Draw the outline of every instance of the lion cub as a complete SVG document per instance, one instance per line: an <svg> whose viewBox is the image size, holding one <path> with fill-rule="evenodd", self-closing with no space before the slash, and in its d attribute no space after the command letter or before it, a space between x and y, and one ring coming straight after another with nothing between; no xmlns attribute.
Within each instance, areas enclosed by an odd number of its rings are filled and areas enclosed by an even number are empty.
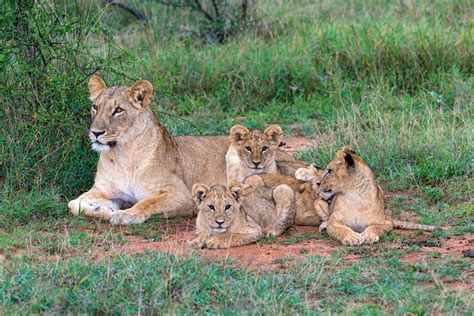
<svg viewBox="0 0 474 316"><path fill-rule="evenodd" d="M226 248L253 243L265 236L277 236L284 232L294 222L295 210L294 206L295 202L293 189L286 185L278 185L274 189L240 184L236 184L226 187L219 185L210 187L201 183L196 183L191 190L199 211L196 222L198 237L190 242L193 247L204 248Z"/></svg>
<svg viewBox="0 0 474 316"><path fill-rule="evenodd" d="M305 163L295 160L288 154L282 151L278 148L283 138L283 132L280 126L276 125L272 125L268 127L262 132L258 130L249 131L247 128L241 125L236 125L231 128L230 133L231 143L226 155L227 181L228 184L235 182L243 182L245 178L252 175L266 173L274 174L281 173L293 175L297 168L308 166Z"/></svg>
<svg viewBox="0 0 474 316"><path fill-rule="evenodd" d="M336 156L327 166L318 182L319 186L319 195L326 200L333 198L330 207L331 214L327 226L328 234L339 241L344 245L352 245L371 244L378 241L380 237L394 228L417 229L432 231L436 228L432 226L392 220L384 211L384 204L383 191L377 183L374 175L371 169L363 159L357 155L351 148L347 146L337 152Z"/></svg>
<svg viewBox="0 0 474 316"><path fill-rule="evenodd" d="M329 203L325 200L318 196L318 189L315 183L318 178L322 175L323 170L312 164L307 168L301 168L296 171L295 177L282 174L267 174L253 175L245 179L246 184L256 185L268 187L274 187L281 184L286 184L292 188L295 193L296 209L295 220L294 225L311 226L317 226L329 219L330 212L329 207Z"/></svg>

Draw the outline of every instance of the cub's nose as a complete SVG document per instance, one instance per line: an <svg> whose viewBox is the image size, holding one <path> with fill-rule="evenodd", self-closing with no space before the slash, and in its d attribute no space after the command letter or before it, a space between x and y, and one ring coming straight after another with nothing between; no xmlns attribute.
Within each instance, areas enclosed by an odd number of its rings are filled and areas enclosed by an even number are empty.
<svg viewBox="0 0 474 316"><path fill-rule="evenodd" d="M91 133L95 135L96 137L100 137L98 136L105 134L105 130L101 131L97 131L91 130Z"/></svg>
<svg viewBox="0 0 474 316"><path fill-rule="evenodd" d="M218 225L222 225L225 221L224 219L216 219L215 221Z"/></svg>
<svg viewBox="0 0 474 316"><path fill-rule="evenodd" d="M261 162L262 161L254 162L253 160L253 165L254 163L255 167L259 167L258 166Z"/></svg>

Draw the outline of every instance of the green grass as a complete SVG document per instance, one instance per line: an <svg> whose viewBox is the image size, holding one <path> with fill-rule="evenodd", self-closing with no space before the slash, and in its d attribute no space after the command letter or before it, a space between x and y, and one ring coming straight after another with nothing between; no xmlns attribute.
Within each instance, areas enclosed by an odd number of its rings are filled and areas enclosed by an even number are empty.
<svg viewBox="0 0 474 316"><path fill-rule="evenodd" d="M199 36L201 21L192 13L146 1L122 1L148 15L148 26L138 25L128 13L95 1L70 2L66 1L36 1L36 8L21 16L30 24L30 34L14 33L18 23L15 2L7 5L1 20L8 31L1 34L0 68L7 82L0 96L5 111L0 112L0 181L2 187L0 207L0 312L17 314L34 313L141 313L154 310L172 313L228 313L231 309L251 313L303 313L308 310L319 313L396 314L450 313L467 315L473 308L473 294L448 288L449 281L466 282L472 269L467 259L447 257L433 252L431 257L416 264L406 264L398 258L421 250L417 245L396 250L387 246L414 239L444 244L448 237L473 234L474 88L473 1L305 1L258 1L252 25L223 44L204 44ZM154 218L143 225L125 229L111 228L108 224L70 217L65 203L91 186L97 159L85 135L88 123L87 77L95 71L103 75L109 85L130 84L135 80L148 79L157 89L151 106L161 121L174 135L226 134L234 123L260 129L271 123L281 124L286 134L306 136L317 140L318 147L299 156L323 166L330 161L337 149L350 143L369 164L387 193L386 205L395 217L410 214L426 224L449 225L448 229L421 236L390 233L377 246L349 248L335 253L333 258L311 257L302 264L290 257L277 259L285 270L257 272L234 267L233 263L217 263L156 253L111 258L99 263L93 261L93 249L107 250L126 243L131 235L150 241L166 238L158 225L162 218ZM292 245L316 238L327 243L327 235L290 234L278 239L269 237L259 243ZM348 266L342 257L349 254L361 256L361 260ZM29 62L25 57L31 46L42 52ZM310 251L302 248L301 256ZM31 74L39 79L31 82Z"/></svg>
<svg viewBox="0 0 474 316"><path fill-rule="evenodd" d="M32 265L22 261L9 263L0 276L0 308L9 313L65 313L69 312L102 313L148 313L154 310L170 313L183 313L191 311L199 313L225 313L232 310L236 311L261 314L317 312L322 313L393 313L397 314L450 313L468 313L473 308L472 293L463 293L450 289L446 284L450 282L462 282L467 276L470 264L463 260L449 258L441 261L434 259L414 264L406 264L400 261L397 252L389 252L378 258L365 258L359 262L349 266L344 265L338 256L328 259L317 256L309 257L302 263L290 266L284 274L278 271L260 272L232 268L232 264L204 262L200 259L176 257L159 253L150 252L143 255L115 257L99 263L75 259L66 262Z"/></svg>

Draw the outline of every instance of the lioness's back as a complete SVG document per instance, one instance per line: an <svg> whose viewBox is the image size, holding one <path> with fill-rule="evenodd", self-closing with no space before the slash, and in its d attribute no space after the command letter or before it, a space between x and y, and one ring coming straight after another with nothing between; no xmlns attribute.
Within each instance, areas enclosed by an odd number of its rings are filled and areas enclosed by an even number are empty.
<svg viewBox="0 0 474 316"><path fill-rule="evenodd" d="M226 136L182 136L174 138L176 142L179 153L180 163L183 169L184 177L184 181L189 188L195 183L200 182L212 185L217 184L224 185L226 182L226 168L225 155L230 144L230 139Z"/></svg>

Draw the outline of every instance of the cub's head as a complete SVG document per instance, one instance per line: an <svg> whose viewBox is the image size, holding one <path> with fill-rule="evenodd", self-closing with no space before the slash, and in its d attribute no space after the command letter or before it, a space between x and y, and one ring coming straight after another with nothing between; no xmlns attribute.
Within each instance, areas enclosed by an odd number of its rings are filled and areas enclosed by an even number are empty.
<svg viewBox="0 0 474 316"><path fill-rule="evenodd" d="M212 230L211 233L216 234L220 234L226 232L240 208L242 185L238 184L227 187L217 185L210 187L201 183L195 183L192 188L192 194L198 208L200 214L204 216Z"/></svg>
<svg viewBox="0 0 474 316"><path fill-rule="evenodd" d="M245 127L241 125L236 125L230 129L230 135L231 141L237 150L240 158L248 168L263 172L264 168L275 160L275 153L283 137L283 132L280 126L276 125L272 125L265 129L263 133L259 130L255 130L251 132Z"/></svg>
<svg viewBox="0 0 474 316"><path fill-rule="evenodd" d="M319 179L322 177L324 169L322 169L318 167L313 163L307 168L300 168L296 170L295 174L295 178L302 181L311 183L312 185L312 189L314 193L318 193L319 191Z"/></svg>
<svg viewBox="0 0 474 316"><path fill-rule="evenodd" d="M106 151L117 144L124 143L135 136L138 132L140 127L138 118L144 115L145 110L149 107L151 97L153 93L153 87L151 83L145 80L138 81L130 87L122 86L118 86L107 88L102 78L94 74L90 79L88 84L89 88L90 98L92 102L91 113L91 123L89 131L89 136L92 142L92 148L97 151Z"/></svg>
<svg viewBox="0 0 474 316"><path fill-rule="evenodd" d="M356 155L354 151L350 146L346 146L337 152L336 156L327 166L318 182L319 184L319 195L326 199L331 197L338 193L354 189L354 184L356 169L359 165L360 157Z"/></svg>

